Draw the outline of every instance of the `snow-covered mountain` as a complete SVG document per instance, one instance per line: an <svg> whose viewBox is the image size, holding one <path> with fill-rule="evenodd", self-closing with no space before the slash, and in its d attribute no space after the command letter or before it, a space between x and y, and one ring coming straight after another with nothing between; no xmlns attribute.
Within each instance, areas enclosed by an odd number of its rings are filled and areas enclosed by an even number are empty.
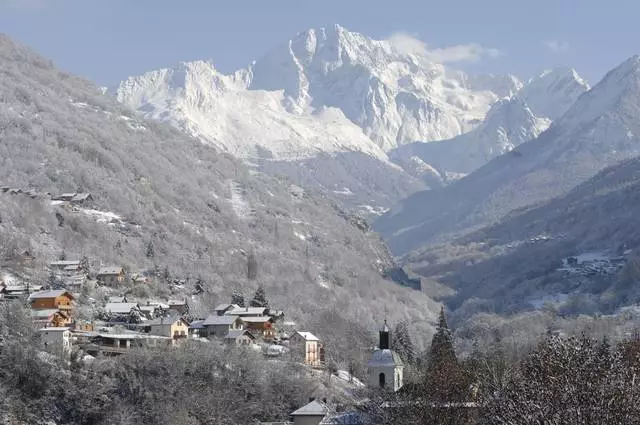
<svg viewBox="0 0 640 425"><path fill-rule="evenodd" d="M357 151L385 160L385 151L410 142L448 139L470 130L483 119L491 104L502 96L516 91L522 85L514 77L496 76L468 77L460 72L450 71L415 52L405 52L390 40L373 40L336 25L330 28L310 29L276 48L246 68L229 75L219 73L210 62L199 61L180 64L176 67L154 71L124 80L116 90L118 100L152 118L168 121L192 134L242 158L298 159L312 157L319 152L329 153Z"/></svg>
<svg viewBox="0 0 640 425"><path fill-rule="evenodd" d="M640 114L640 57L634 56L607 74L601 82L589 91L581 95L573 106L546 131L537 138L521 145L516 152L500 156L464 178L441 190L417 193L376 222L376 227L384 234L397 254L403 253L441 239L445 236L468 231L473 228L497 221L513 210L561 195L606 167L640 153L640 124L637 119Z"/></svg>
<svg viewBox="0 0 640 425"><path fill-rule="evenodd" d="M512 97L500 100L492 105L483 123L471 131L449 140L430 143L417 142L402 146L391 152L390 157L400 164L404 164L408 158L418 158L443 173L450 172L465 174L472 172L492 159L512 150L519 145L535 138L550 126L552 121L562 116L581 94L588 90L589 86L574 70L560 68L546 71L531 80Z"/></svg>

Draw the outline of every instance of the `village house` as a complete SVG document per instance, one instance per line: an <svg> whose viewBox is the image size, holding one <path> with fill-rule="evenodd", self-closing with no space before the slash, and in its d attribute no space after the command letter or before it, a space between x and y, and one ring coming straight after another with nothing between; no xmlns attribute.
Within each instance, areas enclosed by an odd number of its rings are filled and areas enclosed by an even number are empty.
<svg viewBox="0 0 640 425"><path fill-rule="evenodd" d="M130 317L137 315L142 318L142 313L137 303L128 303L107 303L104 308L105 312L113 317L117 319L127 319Z"/></svg>
<svg viewBox="0 0 640 425"><path fill-rule="evenodd" d="M299 332L294 333L289 340L289 346L291 354L295 359L313 367L320 367L324 360L323 352L323 348L319 340L316 336L309 332L297 331Z"/></svg>
<svg viewBox="0 0 640 425"><path fill-rule="evenodd" d="M275 335L275 330L273 326L273 319L267 316L263 316L251 317L241 316L240 319L244 326L244 328L253 334L266 340L270 340L274 339Z"/></svg>
<svg viewBox="0 0 640 425"><path fill-rule="evenodd" d="M96 276L97 281L101 284L107 286L117 286L124 281L126 276L124 268L120 266L112 266L108 267L104 267L100 269Z"/></svg>
<svg viewBox="0 0 640 425"><path fill-rule="evenodd" d="M37 310L56 309L66 313L67 317L71 317L73 312L73 303L75 298L69 291L61 289L62 290L48 290L36 292L30 295L28 299L32 310Z"/></svg>
<svg viewBox="0 0 640 425"><path fill-rule="evenodd" d="M229 330L227 334L224 337L225 343L231 344L233 343L237 345L250 345L254 343L255 337L249 332L245 330L239 329Z"/></svg>
<svg viewBox="0 0 640 425"><path fill-rule="evenodd" d="M70 325L72 321L70 316L66 313L57 309L41 309L39 310L31 310L31 316L33 323L39 326L44 328L53 327L66 327Z"/></svg>
<svg viewBox="0 0 640 425"><path fill-rule="evenodd" d="M63 273L67 274L76 273L82 271L81 262L76 260L61 260L55 261L49 264L51 270L56 271L62 274Z"/></svg>
<svg viewBox="0 0 640 425"><path fill-rule="evenodd" d="M47 351L60 355L64 359L69 359L72 348L72 332L67 327L48 327L37 330L40 336L44 346Z"/></svg>
<svg viewBox="0 0 640 425"><path fill-rule="evenodd" d="M177 317L161 317L143 323L140 326L145 332L151 335L163 336L172 338L175 340L188 337L189 333L189 324L181 318Z"/></svg>
<svg viewBox="0 0 640 425"><path fill-rule="evenodd" d="M204 321L206 320L195 320L190 323L188 333L189 331L189 337L192 338L200 338L202 333L204 333Z"/></svg>
<svg viewBox="0 0 640 425"><path fill-rule="evenodd" d="M138 348L152 348L171 345L172 339L168 337L147 334L135 332L129 332L124 331L115 333L102 333L90 334L86 342L80 346L90 355L95 356L101 354L110 356L123 354L131 349Z"/></svg>
<svg viewBox="0 0 640 425"><path fill-rule="evenodd" d="M243 322L238 316L219 316L216 314L212 314L205 319L202 323L202 327L199 332L200 337L209 337L224 338L230 330L243 330Z"/></svg>
<svg viewBox="0 0 640 425"><path fill-rule="evenodd" d="M220 316L225 315L227 312L237 308L241 308L238 305L234 304L220 304L214 308L214 313L215 313Z"/></svg>
<svg viewBox="0 0 640 425"><path fill-rule="evenodd" d="M26 300L29 296L31 294L35 292L41 291L43 287L40 285L33 285L28 284L24 285L2 285L0 289L0 294L2 299L8 300L12 300L19 299Z"/></svg>
<svg viewBox="0 0 640 425"><path fill-rule="evenodd" d="M79 205L94 201L93 200L93 196L89 193L77 193L70 199L70 203Z"/></svg>
<svg viewBox="0 0 640 425"><path fill-rule="evenodd" d="M233 308L228 310L224 313L225 315L242 316L249 316L253 317L262 316L266 316L268 312L268 308L262 307L239 307L237 306Z"/></svg>
<svg viewBox="0 0 640 425"><path fill-rule="evenodd" d="M171 312L174 312L180 315L185 315L189 313L189 306L186 299L182 300L169 300L167 303Z"/></svg>

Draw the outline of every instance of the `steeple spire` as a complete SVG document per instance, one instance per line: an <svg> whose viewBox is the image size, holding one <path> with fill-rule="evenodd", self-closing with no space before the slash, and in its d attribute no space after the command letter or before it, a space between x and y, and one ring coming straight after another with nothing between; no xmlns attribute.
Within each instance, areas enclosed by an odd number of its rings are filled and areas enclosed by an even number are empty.
<svg viewBox="0 0 640 425"><path fill-rule="evenodd" d="M380 330L379 333L379 349L383 350L388 349L390 349L390 332L389 327L388 327L386 318L385 318L383 326Z"/></svg>

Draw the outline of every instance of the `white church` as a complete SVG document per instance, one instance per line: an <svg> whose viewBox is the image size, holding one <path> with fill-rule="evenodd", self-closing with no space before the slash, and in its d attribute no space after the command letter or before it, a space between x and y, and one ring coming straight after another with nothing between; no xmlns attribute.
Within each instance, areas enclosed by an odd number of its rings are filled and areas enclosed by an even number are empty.
<svg viewBox="0 0 640 425"><path fill-rule="evenodd" d="M403 385L403 370L404 366L399 355L391 349L391 333L385 319L383 327L379 330L379 347L373 352L371 360L368 363L368 383L371 388L379 388L395 392L399 390Z"/></svg>

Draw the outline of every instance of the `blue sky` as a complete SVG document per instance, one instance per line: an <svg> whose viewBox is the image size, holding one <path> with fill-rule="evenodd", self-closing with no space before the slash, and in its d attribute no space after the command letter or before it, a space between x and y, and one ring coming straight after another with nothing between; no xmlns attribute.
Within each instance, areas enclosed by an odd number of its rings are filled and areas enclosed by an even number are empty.
<svg viewBox="0 0 640 425"><path fill-rule="evenodd" d="M337 24L378 39L401 33L413 36L444 53L456 53L456 63L449 65L475 72L513 73L524 79L548 67L567 65L573 67L593 84L609 70L633 54L640 52L640 28L637 24L640 8L639 1L553 0L443 0L439 1L417 0L327 0L319 1L297 0L234 0L0 0L0 31L32 47L42 54L54 60L59 67L91 79L102 85L111 85L128 76L163 67L171 66L181 60L210 59L224 72L241 67L307 28Z"/></svg>

